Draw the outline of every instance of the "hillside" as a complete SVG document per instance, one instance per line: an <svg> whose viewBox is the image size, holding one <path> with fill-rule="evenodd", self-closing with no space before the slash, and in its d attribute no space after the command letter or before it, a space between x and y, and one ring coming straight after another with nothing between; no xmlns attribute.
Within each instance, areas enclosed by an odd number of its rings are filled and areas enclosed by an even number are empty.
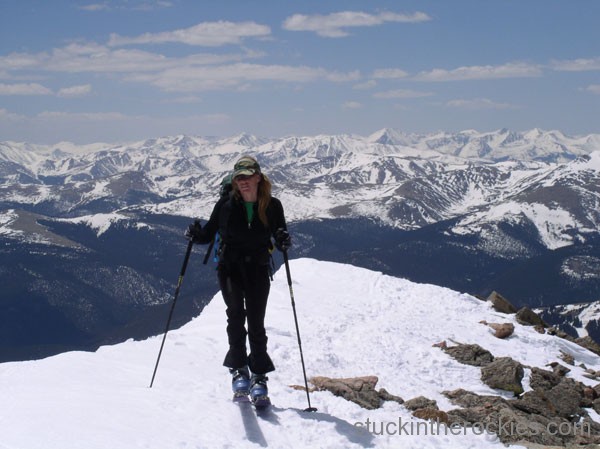
<svg viewBox="0 0 600 449"><path fill-rule="evenodd" d="M380 409L368 410L325 391L312 392L311 399L318 412L306 413L306 395L288 385L303 383L285 270L279 270L275 276L266 320L270 351L278 370L270 375L270 389L274 405L270 413L258 415L251 408L231 403L228 373L220 364L226 348L224 304L218 294L197 318L169 334L153 389L147 388L161 340L157 337L99 348L95 353L69 352L40 361L0 363L0 391L6 412L2 415L0 448L6 449L123 449L206 448L211 447L336 448L499 448L504 447L497 436L462 429L458 434L401 434L378 435L355 424L368 422L384 426L391 422L425 423L411 414L406 405L385 401ZM597 383L586 376L581 364L592 370L600 370L600 357L574 344L518 324L512 316L493 311L491 304L442 287L415 283L352 266L307 259L292 260L291 270L308 376L349 377L371 375L378 376L378 386L407 400L421 396L436 401L441 410L448 411L457 408L443 392L461 389L510 401L512 394L483 384L479 367L461 364L433 344L477 343L497 357L511 357L525 366L523 384L526 393L531 392L535 370L561 360L561 353L569 353L575 361L565 378L591 386ZM481 321L513 323L516 331L507 339L498 339ZM584 412L600 424L600 415L588 407Z"/></svg>

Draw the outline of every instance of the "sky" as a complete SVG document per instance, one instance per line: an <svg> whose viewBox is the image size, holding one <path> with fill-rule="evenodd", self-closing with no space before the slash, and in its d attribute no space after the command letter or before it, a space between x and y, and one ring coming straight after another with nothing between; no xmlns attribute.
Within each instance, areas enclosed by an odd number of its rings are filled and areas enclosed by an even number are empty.
<svg viewBox="0 0 600 449"><path fill-rule="evenodd" d="M76 143L119 142L179 134L227 137L244 132L265 137L351 133L365 136L385 127L409 133L456 132L469 129L491 131L505 127L518 132L534 128L555 129L574 136L600 132L600 2L593 0L570 1L546 0L435 0L304 0L300 2L288 0L109 0L0 0L0 139L45 144L69 141Z"/></svg>

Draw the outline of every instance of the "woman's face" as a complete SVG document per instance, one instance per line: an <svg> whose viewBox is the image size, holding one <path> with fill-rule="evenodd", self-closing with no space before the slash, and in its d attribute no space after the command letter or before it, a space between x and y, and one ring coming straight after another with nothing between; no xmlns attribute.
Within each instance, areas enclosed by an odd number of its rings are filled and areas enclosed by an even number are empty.
<svg viewBox="0 0 600 449"><path fill-rule="evenodd" d="M256 173L252 175L243 175L237 176L234 180L236 183L239 191L243 194L256 193L258 189L258 185L260 182L260 178L261 178L259 174Z"/></svg>

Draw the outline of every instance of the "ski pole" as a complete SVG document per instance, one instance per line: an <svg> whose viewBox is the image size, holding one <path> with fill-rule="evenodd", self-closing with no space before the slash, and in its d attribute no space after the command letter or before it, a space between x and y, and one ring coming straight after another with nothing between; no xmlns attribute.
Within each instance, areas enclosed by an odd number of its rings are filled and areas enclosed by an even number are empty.
<svg viewBox="0 0 600 449"><path fill-rule="evenodd" d="M289 265L287 250L283 250L283 254L289 289L296 330L298 343L300 354L301 362L303 373L306 392L307 396L308 406L304 411L309 412L314 412L318 410L311 406L310 397L304 361L302 348L299 328L295 305L294 295L292 286L292 282Z"/></svg>
<svg viewBox="0 0 600 449"><path fill-rule="evenodd" d="M165 342L170 326L171 321L180 289L190 256L193 245L193 241L191 239L188 244L184 260L178 280L171 308L168 317L164 334L160 348L149 388L152 388L161 356Z"/></svg>

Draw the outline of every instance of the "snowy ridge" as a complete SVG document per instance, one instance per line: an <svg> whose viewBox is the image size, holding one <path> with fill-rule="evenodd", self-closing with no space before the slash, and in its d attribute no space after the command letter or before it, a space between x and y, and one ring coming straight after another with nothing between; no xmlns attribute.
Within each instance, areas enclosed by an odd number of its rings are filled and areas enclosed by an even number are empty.
<svg viewBox="0 0 600 449"><path fill-rule="evenodd" d="M109 214L142 211L164 214L205 217L210 214L219 184L240 154L249 153L255 155L274 182L275 193L286 205L286 213L290 221L332 218L366 217L400 229L416 229L445 220L457 219L458 223L448 231L463 235L486 233L492 241L500 239L498 226L504 222L531 225L538 229L540 243L551 249L586 240L586 234L599 232L600 226L600 136L568 137L557 131L534 130L522 133L503 130L487 133L472 131L418 135L386 129L367 137L352 135L328 135L267 139L244 134L222 139L185 136L172 136L113 146L97 144L75 148L71 143L45 147L26 144L0 143L0 201L15 209L33 207L36 212L60 218L105 214L89 222L97 223Z"/></svg>
<svg viewBox="0 0 600 449"><path fill-rule="evenodd" d="M226 348L224 304L218 294L199 317L178 330L170 331L153 390L147 388L160 343L160 337L100 348L96 353L72 352L33 362L0 364L0 392L7 412L1 419L3 447L14 449L102 449L206 448L250 448L260 446L278 448L390 448L421 449L456 448L504 448L495 436L484 434L376 435L354 425L358 423L419 422L403 406L388 401L381 409L369 411L326 392L312 392L311 399L318 412L305 414L306 396L288 385L303 384L285 271L276 272L266 318L270 351L278 369L269 376L274 406L272 413L260 417L251 409L232 404L228 375L221 364ZM479 369L458 363L432 344L445 340L479 344L497 356L509 356L527 365L544 368L548 363L557 361L562 350L576 359L569 376L590 386L594 382L584 377L581 362L591 369L600 370L600 358L579 346L553 336L543 335L516 323L512 317L494 312L489 304L445 288L413 283L352 266L299 258L290 262L308 376L343 377L365 375L379 375L379 386L406 399L422 395L437 400L441 410L454 408L441 393L461 387L479 394L503 395L481 383ZM514 323L515 335L505 341L495 338L488 327L478 323L482 321ZM528 368L523 383L528 390ZM190 269L195 269L199 263L196 259ZM592 419L600 419L592 410Z"/></svg>

